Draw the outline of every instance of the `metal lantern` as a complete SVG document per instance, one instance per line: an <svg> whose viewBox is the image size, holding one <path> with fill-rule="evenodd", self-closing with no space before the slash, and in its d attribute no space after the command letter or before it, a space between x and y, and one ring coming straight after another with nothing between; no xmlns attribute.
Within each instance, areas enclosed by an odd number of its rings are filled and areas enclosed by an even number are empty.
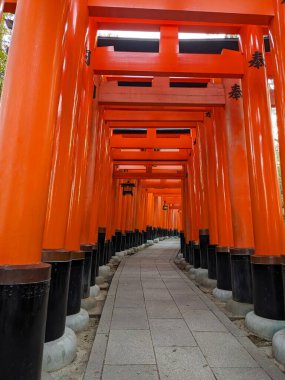
<svg viewBox="0 0 285 380"><path fill-rule="evenodd" d="M163 211L167 211L168 209L168 204L167 206L166 201L164 201L164 203L162 207Z"/></svg>
<svg viewBox="0 0 285 380"><path fill-rule="evenodd" d="M121 184L121 185L123 189L123 196L128 195L133 195L133 189L135 186L135 184L130 182L131 181L127 181L126 183Z"/></svg>

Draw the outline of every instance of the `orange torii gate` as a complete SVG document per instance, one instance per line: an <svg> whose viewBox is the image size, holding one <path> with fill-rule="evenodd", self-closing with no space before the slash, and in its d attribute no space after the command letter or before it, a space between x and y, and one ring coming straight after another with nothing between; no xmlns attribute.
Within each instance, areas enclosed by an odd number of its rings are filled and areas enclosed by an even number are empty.
<svg viewBox="0 0 285 380"><path fill-rule="evenodd" d="M187 260L211 279L217 279L217 295L233 296L233 307L242 305L255 311L249 315L249 327L258 317L263 321L285 320L280 256L284 253L284 226L280 193L276 171L271 125L270 108L275 103L277 113L283 188L285 188L285 47L283 40L285 29L285 1L275 0L229 2L224 0L210 1L118 0L43 0L39 1L1 0L0 11L16 13L1 102L0 117L0 227L0 365L3 378L10 379L21 377L31 380L39 380L41 376L43 343L63 338L67 313L71 317L80 313L81 285L83 280L83 297L88 298L99 270L118 251L143 243L148 238L181 230L182 250ZM111 47L97 47L97 33L99 29L153 31L160 31L159 52L117 52ZM221 54L180 53L178 32L239 34L239 51L224 49ZM151 82L151 88L120 87L116 84L122 80L128 82ZM206 83L207 88L172 88L169 83ZM274 78L274 96L269 97L268 78ZM270 52L265 52L263 35L269 35ZM66 268L59 271L61 288L57 283L54 269L60 266ZM188 135L174 129L192 130ZM118 133L118 129L128 129L127 133Z"/></svg>

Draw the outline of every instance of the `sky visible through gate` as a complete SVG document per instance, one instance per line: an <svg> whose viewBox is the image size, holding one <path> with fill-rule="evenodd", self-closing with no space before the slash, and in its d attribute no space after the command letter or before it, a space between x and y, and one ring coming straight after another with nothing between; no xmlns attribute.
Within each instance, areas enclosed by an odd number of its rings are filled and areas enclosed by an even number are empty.
<svg viewBox="0 0 285 380"><path fill-rule="evenodd" d="M114 31L102 30L100 31L99 31L98 35L104 37L113 37L130 38L159 39L160 37L160 33L158 32L149 32L127 31ZM179 33L179 39L207 39L228 38L226 34L212 34L192 33Z"/></svg>

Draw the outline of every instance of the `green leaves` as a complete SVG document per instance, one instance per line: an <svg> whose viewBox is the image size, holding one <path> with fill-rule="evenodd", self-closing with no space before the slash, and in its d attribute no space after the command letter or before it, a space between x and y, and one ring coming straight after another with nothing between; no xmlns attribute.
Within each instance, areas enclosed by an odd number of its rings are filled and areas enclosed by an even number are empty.
<svg viewBox="0 0 285 380"><path fill-rule="evenodd" d="M10 18L9 14L4 14L1 21L0 28L0 96L1 96L3 85L6 67L8 54L9 41L11 34L11 30L7 28L5 21L5 19L6 15L9 19Z"/></svg>

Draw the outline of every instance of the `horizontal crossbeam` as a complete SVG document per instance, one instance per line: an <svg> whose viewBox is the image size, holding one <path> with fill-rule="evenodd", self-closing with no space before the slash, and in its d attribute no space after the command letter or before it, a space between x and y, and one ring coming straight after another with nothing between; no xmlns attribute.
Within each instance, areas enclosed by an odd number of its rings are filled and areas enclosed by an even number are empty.
<svg viewBox="0 0 285 380"><path fill-rule="evenodd" d="M107 75L140 75L169 76L202 77L208 76L212 78L216 77L221 78L225 77L240 78L244 75L244 63L241 53L234 51L225 51L221 54L183 54L161 53L115 52L109 47L99 47L94 52L94 70L96 74Z"/></svg>
<svg viewBox="0 0 285 380"><path fill-rule="evenodd" d="M149 180L143 180L141 184L142 188L146 188L165 189L181 189L182 182L180 181L182 180L159 180L161 181L153 180L155 181Z"/></svg>
<svg viewBox="0 0 285 380"><path fill-rule="evenodd" d="M185 178L185 174L184 172L178 173L140 173L120 172L114 172L113 177L115 179L181 179Z"/></svg>
<svg viewBox="0 0 285 380"><path fill-rule="evenodd" d="M240 24L254 24L265 25L269 23L274 13L272 0L262 0L262 5L260 0L243 1L213 0L205 0L201 1L193 0L173 0L169 1L163 0L138 0L134 1L126 0L108 0L108 3L104 0L88 0L90 15L98 17L108 17L156 20L173 20L193 22L207 22Z"/></svg>
<svg viewBox="0 0 285 380"><path fill-rule="evenodd" d="M224 88L220 85L211 85L207 88L170 88L167 82L163 85L159 86L154 86L149 88L135 87L125 87L119 86L115 83L111 82L106 82L100 87L99 103L103 105L117 104L122 105L168 105L191 106L210 106L225 105L225 95Z"/></svg>
<svg viewBox="0 0 285 380"><path fill-rule="evenodd" d="M158 138L160 137L152 138L148 137L144 138L134 138L124 137L113 135L110 139L110 148L139 149L192 149L192 139L189 135L184 137L183 135L178 138L172 137L174 138Z"/></svg>
<svg viewBox="0 0 285 380"><path fill-rule="evenodd" d="M198 122L204 120L204 112L180 111L153 111L153 110L145 112L146 111L124 110L105 110L103 117L105 121L126 121L131 122L135 121L146 122L182 122Z"/></svg>
<svg viewBox="0 0 285 380"><path fill-rule="evenodd" d="M178 152L156 152L152 151L140 152L132 152L122 151L118 149L113 149L111 153L112 158L115 162L119 161L122 165L122 162L150 162L148 161L155 162L180 162L187 161L189 154L186 150L182 150Z"/></svg>
<svg viewBox="0 0 285 380"><path fill-rule="evenodd" d="M174 129L176 128L181 129L196 128L197 123L195 122L183 121L179 122L169 121L171 122L165 121L153 121L155 122L147 121L111 121L107 123L109 127L109 128L114 129L114 128L125 129L152 129L156 128L165 129Z"/></svg>

